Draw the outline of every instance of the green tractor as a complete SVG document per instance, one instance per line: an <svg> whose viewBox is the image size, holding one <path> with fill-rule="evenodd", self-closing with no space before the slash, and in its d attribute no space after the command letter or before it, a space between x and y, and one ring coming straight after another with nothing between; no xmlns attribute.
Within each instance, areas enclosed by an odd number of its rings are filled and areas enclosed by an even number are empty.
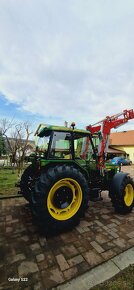
<svg viewBox="0 0 134 290"><path fill-rule="evenodd" d="M101 191L108 190L113 205L116 211L121 214L126 214L132 211L134 200L134 183L131 177L126 173L121 172L119 167L105 163L102 170L98 153L99 140L102 139L102 135L100 138L100 133L92 133L88 130L80 130L75 128L73 123L72 127L50 126L40 125L35 134L38 141L35 154L31 155L31 164L24 172L21 179L20 186L22 195L29 201L32 214L37 223L43 228L45 233L58 233L63 232L72 228L79 224L80 218L83 217L90 201L97 201L101 200Z"/></svg>

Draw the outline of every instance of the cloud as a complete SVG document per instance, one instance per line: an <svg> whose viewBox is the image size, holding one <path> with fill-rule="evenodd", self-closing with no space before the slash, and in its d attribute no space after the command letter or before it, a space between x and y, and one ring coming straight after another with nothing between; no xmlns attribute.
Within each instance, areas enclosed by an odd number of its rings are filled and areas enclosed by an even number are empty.
<svg viewBox="0 0 134 290"><path fill-rule="evenodd" d="M28 113L36 114L45 120L62 123L65 120L71 121L75 120L79 125L84 126L89 123L93 123L107 115L113 114L127 108L134 108L134 103L133 99L134 91L134 71L133 73L134 61L133 55L134 47L133 35L134 19L134 4L132 0L124 1L119 0L107 1L103 0L97 1L67 0L69 1L56 0L20 1L14 0L1 0L0 16L0 91L8 101L17 105L20 111Z"/></svg>

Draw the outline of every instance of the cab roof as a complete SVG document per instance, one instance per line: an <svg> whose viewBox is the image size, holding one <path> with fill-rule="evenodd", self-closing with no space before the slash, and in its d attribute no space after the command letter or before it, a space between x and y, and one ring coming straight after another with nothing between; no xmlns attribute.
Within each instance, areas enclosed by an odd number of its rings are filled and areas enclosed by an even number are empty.
<svg viewBox="0 0 134 290"><path fill-rule="evenodd" d="M77 129L75 128L73 129L72 127L70 128L64 126L60 126L50 125L40 124L37 129L34 135L37 136L41 137L49 135L51 131L55 131L68 132L72 132L79 133L88 134L90 135L91 133L89 131L81 129Z"/></svg>

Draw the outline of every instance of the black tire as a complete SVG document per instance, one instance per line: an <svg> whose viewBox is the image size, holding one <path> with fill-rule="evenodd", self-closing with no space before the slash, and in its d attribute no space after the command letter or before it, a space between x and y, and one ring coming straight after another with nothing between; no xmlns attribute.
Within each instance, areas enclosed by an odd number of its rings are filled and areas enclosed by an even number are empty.
<svg viewBox="0 0 134 290"><path fill-rule="evenodd" d="M33 182L34 170L32 165L31 165L27 167L23 173L21 178L20 185L20 189L21 193L26 200L30 202L31 202L31 188L33 184Z"/></svg>
<svg viewBox="0 0 134 290"><path fill-rule="evenodd" d="M32 211L33 215L37 220L43 231L47 235L53 235L61 233L71 229L80 223L80 217L84 215L88 202L88 187L87 182L85 178L80 171L72 166L70 166L63 164L65 165L60 165L50 168L46 171L42 172L38 180L35 184L34 191L32 194Z"/></svg>
<svg viewBox="0 0 134 290"><path fill-rule="evenodd" d="M134 182L132 178L127 174L122 172L120 172L116 174L113 179L110 191L110 195L113 206L115 209L115 211L121 214L127 214L131 212L133 208L134 204Z"/></svg>

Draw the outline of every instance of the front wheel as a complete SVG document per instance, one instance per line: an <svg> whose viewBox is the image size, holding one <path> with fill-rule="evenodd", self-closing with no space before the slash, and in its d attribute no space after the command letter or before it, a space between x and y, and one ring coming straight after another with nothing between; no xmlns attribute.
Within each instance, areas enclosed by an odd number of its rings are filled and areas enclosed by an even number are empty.
<svg viewBox="0 0 134 290"><path fill-rule="evenodd" d="M55 234L71 229L79 223L81 217L84 213L87 207L88 197L88 186L85 178L80 171L72 166L63 165L59 165L48 169L47 171L42 172L38 180L35 184L34 193L33 191L32 198L33 202L32 206L32 210L34 217L38 219L38 223L40 224L46 234Z"/></svg>
<svg viewBox="0 0 134 290"><path fill-rule="evenodd" d="M133 208L134 204L134 184L133 180L128 174L120 172L115 175L112 182L110 193L110 195L113 206L118 213L122 214L126 214L131 212Z"/></svg>

